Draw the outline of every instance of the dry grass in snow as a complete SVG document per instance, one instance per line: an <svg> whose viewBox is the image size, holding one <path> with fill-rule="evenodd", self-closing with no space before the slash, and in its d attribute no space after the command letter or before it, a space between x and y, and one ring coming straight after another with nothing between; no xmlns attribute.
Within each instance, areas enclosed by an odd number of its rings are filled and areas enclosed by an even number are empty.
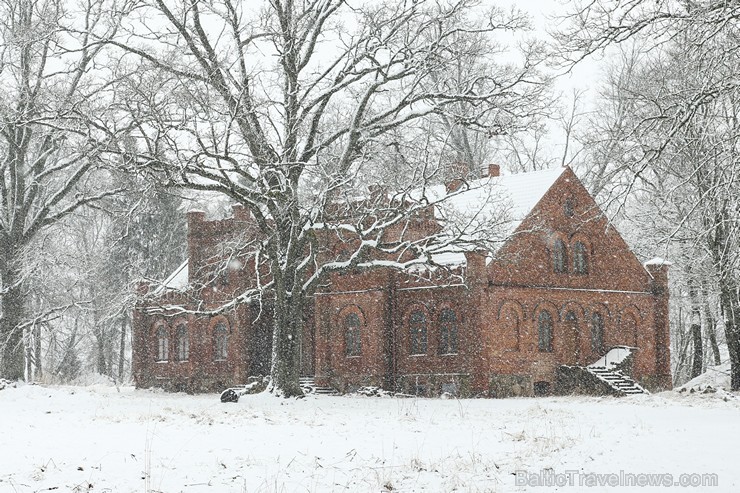
<svg viewBox="0 0 740 493"><path fill-rule="evenodd" d="M25 385L0 391L0 417L3 427L0 442L0 492L154 492L177 493L383 491L473 492L556 491L551 487L516 487L514 477L516 470L595 473L717 473L720 486L696 491L740 492L740 474L736 465L736 444L740 442L740 400L729 394L681 394L674 392L626 398L597 398L579 397L490 400L457 400L312 396L298 400L284 400L265 395L245 396L236 404L220 404L217 395L188 395L101 386L81 387L49 387ZM605 488L574 485L558 491L609 491ZM638 490L668 491L665 487ZM611 491L633 491L629 488L615 488Z"/></svg>

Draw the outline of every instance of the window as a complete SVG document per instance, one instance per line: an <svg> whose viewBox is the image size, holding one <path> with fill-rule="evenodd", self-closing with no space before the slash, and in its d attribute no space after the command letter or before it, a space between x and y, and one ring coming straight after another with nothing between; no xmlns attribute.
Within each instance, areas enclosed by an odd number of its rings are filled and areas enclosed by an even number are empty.
<svg viewBox="0 0 740 493"><path fill-rule="evenodd" d="M187 361L189 358L189 340L188 331L184 323L177 326L175 338L176 352L176 356L178 361Z"/></svg>
<svg viewBox="0 0 740 493"><path fill-rule="evenodd" d="M553 268L554 272L559 273L563 273L567 272L567 259L566 248L565 243L559 239L555 241L553 248Z"/></svg>
<svg viewBox="0 0 740 493"><path fill-rule="evenodd" d="M456 314L454 310L445 307L440 314L440 333L439 350L440 354L456 354L458 350L458 334Z"/></svg>
<svg viewBox="0 0 740 493"><path fill-rule="evenodd" d="M161 326L157 331L157 361L167 361L169 356L168 351L168 335L167 331L165 327Z"/></svg>
<svg viewBox="0 0 740 493"><path fill-rule="evenodd" d="M587 254L585 244L579 241L578 241L574 244L573 251L573 272L577 274L588 274Z"/></svg>
<svg viewBox="0 0 740 493"><path fill-rule="evenodd" d="M565 200L564 207L564 214L568 217L573 217L575 212L575 203L574 198L570 197Z"/></svg>
<svg viewBox="0 0 740 493"><path fill-rule="evenodd" d="M538 349L542 352L552 352L552 327L553 323L552 318L549 312L545 310L540 312L538 323Z"/></svg>
<svg viewBox="0 0 740 493"><path fill-rule="evenodd" d="M604 322L603 318L601 314L597 312L592 314L591 335L592 351L599 354L603 353L604 339Z"/></svg>
<svg viewBox="0 0 740 493"><path fill-rule="evenodd" d="M350 313L345 317L344 322L345 333L346 353L347 356L361 356L361 322L359 316L355 313Z"/></svg>
<svg viewBox="0 0 740 493"><path fill-rule="evenodd" d="M226 360L228 353L228 329L224 324L220 323L214 328L214 360L219 361Z"/></svg>
<svg viewBox="0 0 740 493"><path fill-rule="evenodd" d="M410 348L410 355L427 354L427 335L426 318L424 312L418 310L411 313L409 320Z"/></svg>

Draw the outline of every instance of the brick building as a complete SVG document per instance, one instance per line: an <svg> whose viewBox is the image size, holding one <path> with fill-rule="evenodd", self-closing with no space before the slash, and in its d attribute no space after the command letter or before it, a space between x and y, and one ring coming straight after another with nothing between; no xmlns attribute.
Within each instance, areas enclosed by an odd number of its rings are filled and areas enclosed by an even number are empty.
<svg viewBox="0 0 740 493"><path fill-rule="evenodd" d="M499 177L498 166L490 166L489 175L459 191L449 203L450 209L469 209L481 203L483 193L501 198L492 207L508 209L504 241L493 251L460 251L443 254L434 260L442 267L402 271L387 269L336 274L311 299L305 311L301 359L301 374L315 377L317 383L344 390L368 384L423 395L438 395L444 391L466 395L505 396L543 394L558 390L559 367L586 367L617 345L634 348L628 369L634 379L648 389L670 388L667 263L658 259L642 264L607 220L574 173L567 167ZM159 386L190 391L215 390L245 382L249 376L268 373L271 353L270 303L239 304L215 317L196 313L223 305L254 282L256 269L238 260L236 253L246 248L238 239L257 235L244 209L235 205L232 218L206 221L205 212L188 212L189 259L161 286L149 291L135 311L133 374L138 387ZM437 211L417 221L420 231L435 223ZM459 182L432 192L442 195L463 184ZM228 268L214 269L213 257Z"/></svg>

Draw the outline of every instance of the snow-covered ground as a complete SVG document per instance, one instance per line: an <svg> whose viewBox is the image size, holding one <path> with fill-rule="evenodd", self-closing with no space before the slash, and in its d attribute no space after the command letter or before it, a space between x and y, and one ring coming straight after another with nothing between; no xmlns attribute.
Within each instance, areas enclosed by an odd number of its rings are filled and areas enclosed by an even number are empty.
<svg viewBox="0 0 740 493"><path fill-rule="evenodd" d="M283 400L264 395L244 396L237 404L221 404L217 395L188 395L101 386L79 387L49 387L30 385L0 390L0 492L237 492L426 491L430 492L525 491L667 491L675 488L604 487L602 474L626 475L670 473L677 482L681 473L717 474L718 487L676 488L683 491L740 492L740 469L737 465L737 445L740 441L740 399L725 393L676 392L620 398L572 397L568 398L451 400L362 397L311 396L298 400ZM574 486L516 486L515 471L528 471L528 482L555 480L551 473L568 473Z"/></svg>

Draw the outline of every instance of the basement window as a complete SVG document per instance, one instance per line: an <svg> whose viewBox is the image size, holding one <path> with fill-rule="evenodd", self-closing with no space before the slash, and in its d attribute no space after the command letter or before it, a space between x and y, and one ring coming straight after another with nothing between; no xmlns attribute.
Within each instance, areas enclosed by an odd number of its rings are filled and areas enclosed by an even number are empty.
<svg viewBox="0 0 740 493"><path fill-rule="evenodd" d="M534 383L534 392L535 396L545 396L550 395L551 391L551 386L550 382L544 381L538 381Z"/></svg>

